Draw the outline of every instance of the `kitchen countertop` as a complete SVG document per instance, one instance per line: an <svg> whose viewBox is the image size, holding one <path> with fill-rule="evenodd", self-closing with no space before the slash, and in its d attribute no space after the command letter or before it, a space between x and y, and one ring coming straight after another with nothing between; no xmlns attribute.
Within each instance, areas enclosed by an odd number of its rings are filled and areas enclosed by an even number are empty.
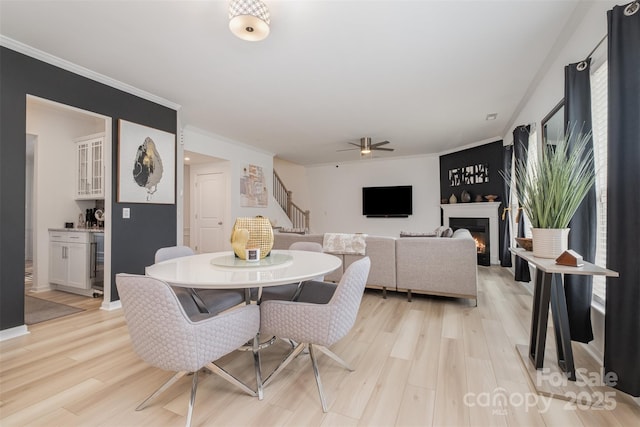
<svg viewBox="0 0 640 427"><path fill-rule="evenodd" d="M104 233L104 228L49 228L49 231L68 232L79 232L98 233Z"/></svg>

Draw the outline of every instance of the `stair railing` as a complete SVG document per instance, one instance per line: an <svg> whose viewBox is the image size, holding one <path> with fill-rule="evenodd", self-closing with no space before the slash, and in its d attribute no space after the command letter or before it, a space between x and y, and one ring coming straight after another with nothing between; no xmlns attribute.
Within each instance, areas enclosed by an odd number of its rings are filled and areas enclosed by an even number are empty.
<svg viewBox="0 0 640 427"><path fill-rule="evenodd" d="M275 170L274 169L273 174L274 179L273 186L274 197L292 223L292 227L296 229L301 229L306 231L310 230L310 210L303 210L292 201L292 191L288 190Z"/></svg>

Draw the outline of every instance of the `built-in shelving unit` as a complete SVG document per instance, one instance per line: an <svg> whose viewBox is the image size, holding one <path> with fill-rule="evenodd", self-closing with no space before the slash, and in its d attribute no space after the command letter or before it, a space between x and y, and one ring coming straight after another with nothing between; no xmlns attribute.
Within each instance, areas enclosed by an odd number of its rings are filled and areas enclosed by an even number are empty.
<svg viewBox="0 0 640 427"><path fill-rule="evenodd" d="M104 133L101 133L76 139L75 142L77 147L76 154L76 182L75 199L104 199Z"/></svg>

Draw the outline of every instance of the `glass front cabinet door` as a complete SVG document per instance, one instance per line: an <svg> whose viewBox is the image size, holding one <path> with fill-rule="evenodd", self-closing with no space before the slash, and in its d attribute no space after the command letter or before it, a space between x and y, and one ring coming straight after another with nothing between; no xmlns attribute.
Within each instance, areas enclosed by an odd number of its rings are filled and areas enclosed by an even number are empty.
<svg viewBox="0 0 640 427"><path fill-rule="evenodd" d="M104 163L103 159L104 149L104 134L97 134L81 138L75 139L76 147L76 170L77 176L75 194L75 199L104 199Z"/></svg>

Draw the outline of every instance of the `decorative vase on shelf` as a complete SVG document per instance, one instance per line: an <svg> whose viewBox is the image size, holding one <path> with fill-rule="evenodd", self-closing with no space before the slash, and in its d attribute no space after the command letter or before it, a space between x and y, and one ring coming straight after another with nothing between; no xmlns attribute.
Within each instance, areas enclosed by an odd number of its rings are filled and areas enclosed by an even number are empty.
<svg viewBox="0 0 640 427"><path fill-rule="evenodd" d="M457 199L455 195L456 194L452 194L449 199L449 203L452 204L453 204L457 203Z"/></svg>
<svg viewBox="0 0 640 427"><path fill-rule="evenodd" d="M557 228L532 228L533 252L534 257L555 259L568 249L568 236L570 229L568 228L561 229Z"/></svg>
<svg viewBox="0 0 640 427"><path fill-rule="evenodd" d="M471 196L469 192L465 190L463 190L461 194L461 202L466 203L470 202L471 198Z"/></svg>

